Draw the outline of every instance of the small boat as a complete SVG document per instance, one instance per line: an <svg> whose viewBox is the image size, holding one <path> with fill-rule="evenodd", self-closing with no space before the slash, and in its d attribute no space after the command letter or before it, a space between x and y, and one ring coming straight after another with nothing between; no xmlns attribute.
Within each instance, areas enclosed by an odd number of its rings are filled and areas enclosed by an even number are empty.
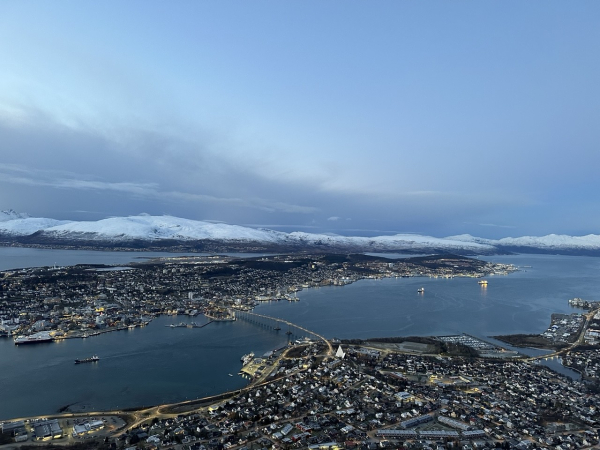
<svg viewBox="0 0 600 450"><path fill-rule="evenodd" d="M487 280L481 280L477 282L479 283L478 284L485 286L487 286L488 282Z"/></svg>
<svg viewBox="0 0 600 450"><path fill-rule="evenodd" d="M99 361L99 357L97 355L93 355L93 356L88 358L82 359L75 359L75 364L88 363L94 362L98 362Z"/></svg>
<svg viewBox="0 0 600 450"><path fill-rule="evenodd" d="M243 356L242 355L241 361L243 364L243 366L247 365L251 362L253 361L255 354L252 352Z"/></svg>
<svg viewBox="0 0 600 450"><path fill-rule="evenodd" d="M424 293L424 288L422 287L418 289L417 292L420 293Z"/></svg>
<svg viewBox="0 0 600 450"><path fill-rule="evenodd" d="M231 373L227 374L231 377L233 377L233 375Z"/></svg>

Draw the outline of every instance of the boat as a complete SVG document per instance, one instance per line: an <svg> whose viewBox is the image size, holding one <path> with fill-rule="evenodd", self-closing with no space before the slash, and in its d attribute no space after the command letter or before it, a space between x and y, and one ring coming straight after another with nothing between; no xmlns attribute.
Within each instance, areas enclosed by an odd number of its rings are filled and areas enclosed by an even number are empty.
<svg viewBox="0 0 600 450"><path fill-rule="evenodd" d="M487 286L488 282L487 280L482 280L478 281L478 284Z"/></svg>
<svg viewBox="0 0 600 450"><path fill-rule="evenodd" d="M241 359L242 362L244 366L250 363L254 358L255 355L252 351L251 353L244 355Z"/></svg>
<svg viewBox="0 0 600 450"><path fill-rule="evenodd" d="M88 358L82 359L75 359L75 364L88 363L94 362L98 362L99 361L99 357L97 355L93 355L93 356Z"/></svg>
<svg viewBox="0 0 600 450"><path fill-rule="evenodd" d="M424 293L424 288L422 287L418 289L417 292L420 293Z"/></svg>
<svg viewBox="0 0 600 450"><path fill-rule="evenodd" d="M16 345L33 344L37 343L52 342L53 338L49 332L40 332L27 336L19 336L14 339L15 346Z"/></svg>
<svg viewBox="0 0 600 450"><path fill-rule="evenodd" d="M231 377L233 377L233 375L231 373L227 374Z"/></svg>

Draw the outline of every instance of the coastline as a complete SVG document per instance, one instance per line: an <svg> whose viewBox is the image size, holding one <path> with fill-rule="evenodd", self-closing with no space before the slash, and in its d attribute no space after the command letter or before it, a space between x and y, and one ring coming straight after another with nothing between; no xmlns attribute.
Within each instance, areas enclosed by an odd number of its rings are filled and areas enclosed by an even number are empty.
<svg viewBox="0 0 600 450"><path fill-rule="evenodd" d="M119 328L110 330L103 330L100 332L98 332L98 334L102 334L109 333L113 331L122 331L128 329L128 327L123 327ZM352 281L353 284L356 281L367 279L374 279L374 277L362 277L364 278L357 279ZM305 290L314 291L313 287L310 287L306 288L302 288L302 290ZM388 276L390 277L377 277L380 278L395 278L392 276ZM413 277L418 279L419 278L423 276L415 276ZM161 316L167 316L170 314L161 314ZM430 292L428 287L427 289L429 293ZM151 403L143 403L146 404L146 405ZM470 284L472 282L469 282L469 286ZM446 283L445 281L442 283ZM417 283L419 283L418 280ZM200 397L203 398L205 397Z"/></svg>

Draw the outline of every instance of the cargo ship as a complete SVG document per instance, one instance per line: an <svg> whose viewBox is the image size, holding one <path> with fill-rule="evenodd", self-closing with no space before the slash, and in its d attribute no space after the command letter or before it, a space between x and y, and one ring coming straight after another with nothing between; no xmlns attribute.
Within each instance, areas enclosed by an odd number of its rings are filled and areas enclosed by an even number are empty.
<svg viewBox="0 0 600 450"><path fill-rule="evenodd" d="M97 355L93 355L93 356L88 358L82 359L75 359L75 364L88 363L94 362L98 362L99 361L99 357Z"/></svg>
<svg viewBox="0 0 600 450"><path fill-rule="evenodd" d="M19 336L14 339L15 346L16 345L33 344L37 343L52 342L53 338L49 332L39 332L28 336Z"/></svg>

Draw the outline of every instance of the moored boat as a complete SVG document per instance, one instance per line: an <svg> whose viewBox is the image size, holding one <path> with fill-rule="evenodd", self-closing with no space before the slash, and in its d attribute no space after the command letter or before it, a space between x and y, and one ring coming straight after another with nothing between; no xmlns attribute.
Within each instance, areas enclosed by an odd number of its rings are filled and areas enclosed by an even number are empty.
<svg viewBox="0 0 600 450"><path fill-rule="evenodd" d="M250 363L254 358L255 355L252 351L251 353L244 355L241 359L242 362L244 366Z"/></svg>
<svg viewBox="0 0 600 450"><path fill-rule="evenodd" d="M14 339L15 346L16 345L33 344L37 343L52 342L53 338L49 332L40 332L27 336L19 336Z"/></svg>

